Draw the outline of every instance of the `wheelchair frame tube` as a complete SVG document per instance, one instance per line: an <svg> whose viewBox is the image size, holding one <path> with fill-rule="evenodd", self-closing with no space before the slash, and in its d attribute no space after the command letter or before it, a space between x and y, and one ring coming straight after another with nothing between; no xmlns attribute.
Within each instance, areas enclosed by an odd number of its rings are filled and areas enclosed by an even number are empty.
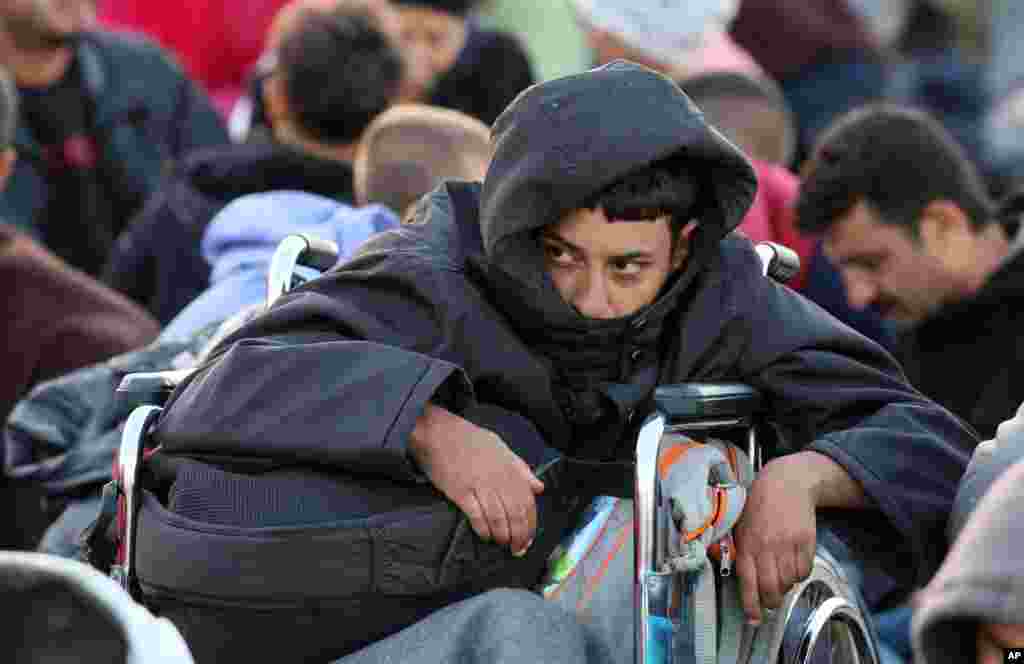
<svg viewBox="0 0 1024 664"><path fill-rule="evenodd" d="M655 555L655 540L658 496L657 465L661 441L665 430L665 417L656 412L645 421L641 428L637 441L634 507L635 551L634 557L635 563L634 597L636 609L635 614L635 641L634 664L646 664L653 637L650 621L650 602L654 599L651 584L658 582Z"/></svg>
<svg viewBox="0 0 1024 664"><path fill-rule="evenodd" d="M151 426L163 410L159 406L141 406L132 411L125 425L121 440L118 457L121 491L125 497L125 513L124 554L123 569L118 579L125 590L131 595L134 577L134 548L135 530L138 507L138 495L137 478L145 444L145 438Z"/></svg>

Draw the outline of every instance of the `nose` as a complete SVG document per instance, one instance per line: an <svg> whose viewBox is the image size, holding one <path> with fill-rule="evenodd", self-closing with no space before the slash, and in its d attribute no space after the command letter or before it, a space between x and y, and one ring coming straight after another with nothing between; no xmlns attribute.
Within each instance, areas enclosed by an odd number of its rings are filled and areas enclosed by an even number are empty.
<svg viewBox="0 0 1024 664"><path fill-rule="evenodd" d="M872 304L877 300L879 294L879 290L876 283L871 279L865 276L852 274L848 271L844 271L844 280L846 284L847 298L849 305L856 310L861 310L866 308Z"/></svg>
<svg viewBox="0 0 1024 664"><path fill-rule="evenodd" d="M607 285L601 275L591 275L582 276L577 286L576 294L573 301L573 305L582 316L589 318L602 320L616 318L609 297L610 293Z"/></svg>

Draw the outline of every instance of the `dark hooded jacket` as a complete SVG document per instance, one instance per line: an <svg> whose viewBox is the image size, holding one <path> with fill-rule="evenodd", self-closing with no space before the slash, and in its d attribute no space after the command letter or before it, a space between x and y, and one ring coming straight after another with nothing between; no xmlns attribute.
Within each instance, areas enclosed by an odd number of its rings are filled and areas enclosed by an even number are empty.
<svg viewBox="0 0 1024 664"><path fill-rule="evenodd" d="M104 281L142 305L162 323L166 324L209 285L210 266L202 256L200 245L204 230L216 214L231 201L244 195L282 189L298 190L334 198L350 205L354 200L351 165L315 158L278 144L266 142L197 151L167 177L157 191L118 239L104 272Z"/></svg>
<svg viewBox="0 0 1024 664"><path fill-rule="evenodd" d="M407 454L408 438L428 399L461 414L480 404L492 404L526 416L552 446L570 455L601 459L628 454L654 385L697 380L741 380L764 390L788 442L829 455L861 483L878 512L899 534L892 547L907 553L909 583L926 578L942 558L945 519L968 458L962 451L973 436L959 421L909 387L890 355L789 289L764 277L750 241L729 232L740 223L757 187L751 167L736 149L705 123L700 113L671 81L642 67L622 62L543 84L520 96L494 124L495 156L483 186L449 182L421 202L413 223L372 238L354 258L281 299L275 307L227 340L218 354L174 395L154 434L168 453L286 458L409 480L419 477ZM625 320L587 321L560 298L543 268L535 233L626 173L667 157L685 157L703 182L702 222L687 264L655 302Z"/></svg>
<svg viewBox="0 0 1024 664"><path fill-rule="evenodd" d="M989 278L981 290L971 297L945 306L906 332L898 341L897 354L912 384L924 393L973 425L983 439L993 438L1000 423L1011 418L1019 405L1024 389L1024 327L1020 313L1024 308L1024 236L1015 245L1009 257Z"/></svg>

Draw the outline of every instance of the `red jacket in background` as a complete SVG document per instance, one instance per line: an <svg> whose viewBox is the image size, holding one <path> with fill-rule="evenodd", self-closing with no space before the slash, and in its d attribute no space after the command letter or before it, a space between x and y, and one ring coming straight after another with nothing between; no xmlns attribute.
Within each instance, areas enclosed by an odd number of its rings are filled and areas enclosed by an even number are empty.
<svg viewBox="0 0 1024 664"><path fill-rule="evenodd" d="M0 349L0 421L5 420L11 408L34 384L143 346L153 340L159 332L159 324L137 305L83 273L72 268L28 237L7 224L0 223L0 319L2 326Z"/></svg>
<svg viewBox="0 0 1024 664"><path fill-rule="evenodd" d="M157 0L99 0L97 9L101 24L114 29L127 29L148 34L179 57L189 75L207 89L222 112L227 112L242 92L247 77L262 51L265 35L277 11L288 0L183 0L168 2Z"/></svg>
<svg viewBox="0 0 1024 664"><path fill-rule="evenodd" d="M800 272L788 285L799 291L803 288L815 245L814 239L797 231L794 205L798 194L800 183L798 178L785 168L768 163L751 160L758 178L758 189L755 200L739 228L753 242L771 241L780 243L794 250L800 258L801 264Z"/></svg>

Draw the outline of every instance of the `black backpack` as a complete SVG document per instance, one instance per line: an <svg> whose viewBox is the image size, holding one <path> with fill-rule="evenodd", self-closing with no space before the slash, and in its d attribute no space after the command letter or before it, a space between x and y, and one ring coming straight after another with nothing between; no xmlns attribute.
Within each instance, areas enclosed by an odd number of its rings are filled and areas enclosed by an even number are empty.
<svg viewBox="0 0 1024 664"><path fill-rule="evenodd" d="M533 467L547 487L538 500L538 533L527 555L515 559L507 548L481 541L457 508L427 482L417 484L270 459L180 456L157 449L148 453L138 476L140 502L136 515L131 593L156 614L170 619L182 632L198 663L251 661L329 662L396 632L444 606L494 588L536 588L545 570L548 558L593 495L593 486L583 493L581 474L600 475L602 466L570 462L546 445L536 428L523 417L495 406L477 405L463 416L496 433ZM126 516L115 478L106 491L106 514L87 535L90 563L117 572L123 563Z"/></svg>

